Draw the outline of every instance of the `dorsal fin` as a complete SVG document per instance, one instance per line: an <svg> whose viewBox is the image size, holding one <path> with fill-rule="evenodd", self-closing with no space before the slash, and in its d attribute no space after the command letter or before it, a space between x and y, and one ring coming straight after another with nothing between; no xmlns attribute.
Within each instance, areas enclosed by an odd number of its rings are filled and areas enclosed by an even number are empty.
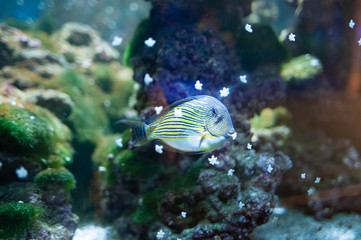
<svg viewBox="0 0 361 240"><path fill-rule="evenodd" d="M199 99L206 96L207 95L195 95L197 96L193 96L183 99L179 100L175 102L163 109L159 115L155 114L148 119L145 123L148 125L152 124L154 122L158 119L161 118L167 114L173 109L178 106L186 102L193 101L191 100Z"/></svg>

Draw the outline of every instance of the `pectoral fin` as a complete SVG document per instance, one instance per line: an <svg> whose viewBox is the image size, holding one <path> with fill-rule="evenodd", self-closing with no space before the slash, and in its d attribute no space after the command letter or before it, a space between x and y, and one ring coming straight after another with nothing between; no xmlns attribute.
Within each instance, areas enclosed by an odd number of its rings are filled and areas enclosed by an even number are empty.
<svg viewBox="0 0 361 240"><path fill-rule="evenodd" d="M199 144L198 148L199 147L200 148L202 143L206 136L207 132L206 130L205 133L204 131L201 135L201 138Z"/></svg>

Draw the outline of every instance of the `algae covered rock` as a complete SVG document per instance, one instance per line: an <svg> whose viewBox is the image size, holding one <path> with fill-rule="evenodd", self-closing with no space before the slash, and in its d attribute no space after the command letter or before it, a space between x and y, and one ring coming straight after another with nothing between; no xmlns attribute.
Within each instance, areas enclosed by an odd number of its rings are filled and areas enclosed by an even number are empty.
<svg viewBox="0 0 361 240"><path fill-rule="evenodd" d="M43 213L42 209L31 204L20 202L13 202L1 205L0 206L0 238L9 239L21 235L29 231L33 228L38 224L37 220L40 218Z"/></svg>
<svg viewBox="0 0 361 240"><path fill-rule="evenodd" d="M49 188L53 187L60 188L58 187L63 188L68 191L69 191L75 188L76 182L73 175L67 170L63 168L64 169L53 169L49 168L40 172L36 175L34 180L37 185L41 188Z"/></svg>
<svg viewBox="0 0 361 240"><path fill-rule="evenodd" d="M292 81L297 83L302 81L305 80L313 79L314 78L323 71L323 68L321 63L319 59L309 54L305 54L297 57L288 62L283 64L282 67L281 72L281 76L288 82Z"/></svg>
<svg viewBox="0 0 361 240"><path fill-rule="evenodd" d="M0 238L11 239L39 239L44 240L52 238L71 240L78 225L78 217L72 213L71 205L68 203L69 199L69 194L64 190L59 189L56 191L46 191L38 188L34 183L28 182L16 182L9 184L0 186L0 222Z"/></svg>

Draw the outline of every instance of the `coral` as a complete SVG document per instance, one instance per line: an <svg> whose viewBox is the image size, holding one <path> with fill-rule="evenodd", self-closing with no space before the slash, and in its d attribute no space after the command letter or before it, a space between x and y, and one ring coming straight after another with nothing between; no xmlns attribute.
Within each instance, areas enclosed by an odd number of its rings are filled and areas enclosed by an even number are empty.
<svg viewBox="0 0 361 240"><path fill-rule="evenodd" d="M284 146L289 137L291 133L290 129L287 125L290 121L291 117L289 112L283 107L278 107L274 109L267 108L263 109L260 114L253 117L250 121L252 137L251 139L253 147L262 152L271 151L276 148Z"/></svg>
<svg viewBox="0 0 361 240"><path fill-rule="evenodd" d="M40 172L36 175L34 180L37 185L41 188L45 188L45 189L53 187L60 188L58 187L63 188L68 191L69 191L75 188L76 182L73 175L67 170L65 169L53 169L49 168Z"/></svg>
<svg viewBox="0 0 361 240"><path fill-rule="evenodd" d="M281 179L282 172L288 169L292 166L290 159L281 153L277 153L273 156L266 154L256 154L252 151L246 151L240 152L235 146L226 153L222 153L217 157L222 159L223 163L214 169L210 166L200 171L196 186L188 190L184 189L178 194L171 190L167 192L160 204L159 211L159 215L163 224L172 230L172 239L179 237L187 239L208 239L216 237L235 239L248 239L248 234L252 232L257 225L267 222L273 206L274 196L274 192ZM235 169L234 175L228 176L228 169ZM186 218L180 217L181 210L187 212ZM269 166L273 168L269 172Z"/></svg>
<svg viewBox="0 0 361 240"><path fill-rule="evenodd" d="M30 230L37 224L37 221L41 216L43 212L42 209L31 204L19 202L14 202L0 205L0 238L10 238L15 237L21 235Z"/></svg>
<svg viewBox="0 0 361 240"><path fill-rule="evenodd" d="M302 55L295 58L288 62L283 64L282 67L281 71L281 75L285 81L289 82L291 81L296 82L300 82L304 80L308 80L314 78L323 71L323 68L321 63L320 60L313 56L309 54L305 54L307 55Z"/></svg>

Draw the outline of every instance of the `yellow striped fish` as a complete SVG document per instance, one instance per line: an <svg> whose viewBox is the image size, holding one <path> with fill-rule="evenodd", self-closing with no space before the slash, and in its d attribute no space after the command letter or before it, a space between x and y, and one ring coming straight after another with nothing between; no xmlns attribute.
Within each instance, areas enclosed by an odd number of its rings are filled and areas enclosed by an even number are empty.
<svg viewBox="0 0 361 240"><path fill-rule="evenodd" d="M161 111L159 115L155 114L144 123L138 120L126 119L121 119L116 123L128 124L132 129L133 134L137 147L153 140L159 140L169 149L181 152L192 153L200 153L212 151L219 147L229 138L235 135L235 131L227 108L217 99L213 97L204 95L199 95L180 100L172 104Z"/></svg>

